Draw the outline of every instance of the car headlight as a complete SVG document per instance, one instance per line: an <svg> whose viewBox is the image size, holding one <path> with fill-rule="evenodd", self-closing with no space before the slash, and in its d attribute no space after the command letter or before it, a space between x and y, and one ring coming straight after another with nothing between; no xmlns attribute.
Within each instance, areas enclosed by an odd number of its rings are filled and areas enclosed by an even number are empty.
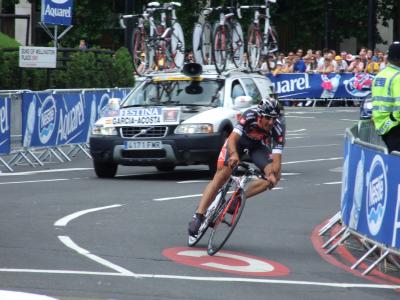
<svg viewBox="0 0 400 300"><path fill-rule="evenodd" d="M105 127L101 125L94 125L92 129L92 135L106 135L110 136L112 135L116 135L118 134L116 128L114 127Z"/></svg>
<svg viewBox="0 0 400 300"><path fill-rule="evenodd" d="M211 124L180 124L175 130L175 134L192 134L207 133L205 134L213 133L213 125Z"/></svg>

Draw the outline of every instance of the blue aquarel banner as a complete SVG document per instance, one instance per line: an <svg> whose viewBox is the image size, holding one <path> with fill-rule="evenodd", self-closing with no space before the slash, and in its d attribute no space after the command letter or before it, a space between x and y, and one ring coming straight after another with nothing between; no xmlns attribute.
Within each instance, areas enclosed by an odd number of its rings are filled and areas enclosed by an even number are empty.
<svg viewBox="0 0 400 300"><path fill-rule="evenodd" d="M47 24L62 25L67 26L71 25L72 21L73 0L41 0L41 22Z"/></svg>
<svg viewBox="0 0 400 300"><path fill-rule="evenodd" d="M347 99L364 98L370 94L371 90L371 86L374 76L367 73L360 73L356 74L350 73L311 74L306 73L287 73L274 76L268 73L267 77L271 80L280 99Z"/></svg>
<svg viewBox="0 0 400 300"><path fill-rule="evenodd" d="M400 174L399 170L400 162L400 156L390 155L360 146L351 142L348 137L345 140L345 160L343 169L341 211L343 223L352 229L382 244L395 248L400 249Z"/></svg>
<svg viewBox="0 0 400 300"><path fill-rule="evenodd" d="M0 97L0 154L9 154L10 152L10 111L11 103L10 98Z"/></svg>
<svg viewBox="0 0 400 300"><path fill-rule="evenodd" d="M107 105L110 98L123 98L131 89L112 89L114 90L92 91L59 92L55 93L43 92L37 93L27 92L22 94L22 140L23 147L53 147L68 144L76 144L87 143L90 135L91 127L100 116L102 110Z"/></svg>

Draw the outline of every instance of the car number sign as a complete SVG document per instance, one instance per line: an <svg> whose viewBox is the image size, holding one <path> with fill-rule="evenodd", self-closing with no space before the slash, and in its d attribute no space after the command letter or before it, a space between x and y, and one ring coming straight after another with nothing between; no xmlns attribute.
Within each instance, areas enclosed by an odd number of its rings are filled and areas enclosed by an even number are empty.
<svg viewBox="0 0 400 300"><path fill-rule="evenodd" d="M157 149L161 149L162 147L162 142L160 141L147 141L141 140L139 141L125 141L124 145L126 150L142 150Z"/></svg>

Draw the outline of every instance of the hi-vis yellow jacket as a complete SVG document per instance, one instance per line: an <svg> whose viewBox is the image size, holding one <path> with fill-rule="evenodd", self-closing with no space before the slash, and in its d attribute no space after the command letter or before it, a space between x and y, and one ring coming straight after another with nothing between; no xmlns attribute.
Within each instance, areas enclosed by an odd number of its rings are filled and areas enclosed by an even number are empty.
<svg viewBox="0 0 400 300"><path fill-rule="evenodd" d="M390 64L387 67L377 74L373 82L372 89L372 98L373 102L372 117L378 134L383 135L389 132L390 129L400 124L400 67Z"/></svg>

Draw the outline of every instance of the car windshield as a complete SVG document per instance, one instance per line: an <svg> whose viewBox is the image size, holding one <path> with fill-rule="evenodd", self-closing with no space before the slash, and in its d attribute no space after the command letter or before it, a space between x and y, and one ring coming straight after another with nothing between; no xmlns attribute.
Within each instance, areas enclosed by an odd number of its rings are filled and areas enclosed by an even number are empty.
<svg viewBox="0 0 400 300"><path fill-rule="evenodd" d="M205 79L201 81L190 80L162 81L151 81L140 88L138 88L128 96L122 105L122 107L138 106L152 106L156 105L169 106L222 106L222 95L223 81L209 80Z"/></svg>

